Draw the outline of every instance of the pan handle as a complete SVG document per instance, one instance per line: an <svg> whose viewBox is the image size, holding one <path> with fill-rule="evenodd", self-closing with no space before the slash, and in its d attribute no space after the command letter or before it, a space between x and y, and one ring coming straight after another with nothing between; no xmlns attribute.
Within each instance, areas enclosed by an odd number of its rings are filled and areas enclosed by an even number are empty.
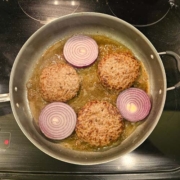
<svg viewBox="0 0 180 180"><path fill-rule="evenodd" d="M8 93L6 94L0 94L0 102L5 102L10 101L10 98Z"/></svg>
<svg viewBox="0 0 180 180"><path fill-rule="evenodd" d="M175 61L176 59L178 71L180 72L180 56L176 53L172 51L167 51L158 53L160 55L169 55L173 57L174 57ZM176 89L180 87L180 80L178 83L171 87L167 88L167 91Z"/></svg>

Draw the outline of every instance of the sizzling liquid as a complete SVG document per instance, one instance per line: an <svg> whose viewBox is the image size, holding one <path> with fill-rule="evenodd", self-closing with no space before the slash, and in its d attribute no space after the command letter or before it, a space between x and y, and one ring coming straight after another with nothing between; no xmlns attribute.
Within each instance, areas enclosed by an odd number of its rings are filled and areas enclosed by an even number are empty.
<svg viewBox="0 0 180 180"><path fill-rule="evenodd" d="M77 113L81 107L85 105L87 101L94 100L105 100L110 102L115 105L117 97L119 93L118 91L108 90L102 86L98 78L97 73L97 66L100 59L107 55L111 53L116 53L127 52L131 54L133 53L129 49L120 43L113 40L107 37L99 35L93 35L92 38L95 39L99 47L99 54L98 58L93 65L85 68L76 68L77 72L81 78L81 87L79 91L77 96L67 102L75 111ZM30 79L27 84L27 90L28 98L32 115L34 117L35 123L38 128L38 118L42 108L47 104L41 97L39 91L39 77L41 72L44 67L49 65L55 63L61 62L66 63L63 54L63 47L67 39L65 39L58 42L48 49L47 50L38 61ZM107 147L100 148L91 146L87 143L82 142L74 133L69 137L64 140L58 142L65 147L78 150L95 151L104 150L118 145L134 131L138 125L143 122L131 123L125 120L125 128L121 137L115 142L113 142ZM140 61L141 69L141 74L134 84L133 86L140 88L144 90L149 94L149 84L148 75L142 63Z"/></svg>

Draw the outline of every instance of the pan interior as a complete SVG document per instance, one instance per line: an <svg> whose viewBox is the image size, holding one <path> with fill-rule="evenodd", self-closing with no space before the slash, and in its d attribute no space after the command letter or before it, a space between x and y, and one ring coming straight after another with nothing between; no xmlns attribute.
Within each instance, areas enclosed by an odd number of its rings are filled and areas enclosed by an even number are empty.
<svg viewBox="0 0 180 180"><path fill-rule="evenodd" d="M87 165L98 164L110 161L133 150L141 144L149 135L153 130L158 122L159 119L162 112L166 95L166 79L162 63L156 51L152 45L137 29L125 22L117 18L107 15L96 13L80 13L62 17L44 26L31 36L21 49L16 59L11 73L10 84L10 88L11 104L14 115L17 122L23 132L34 145L47 154L59 160L75 164ZM77 34L82 34L80 33L99 35L104 35L120 42L128 47L135 55L139 59L143 62L149 74L151 98L152 102L152 109L149 115L143 124L137 128L135 132L124 141L123 143L116 147L103 152L84 152L72 150L63 147L59 147L56 143L51 142L43 137L36 129L34 125L33 120L28 103L26 91L26 84L38 59L40 58L45 50L60 39Z"/></svg>

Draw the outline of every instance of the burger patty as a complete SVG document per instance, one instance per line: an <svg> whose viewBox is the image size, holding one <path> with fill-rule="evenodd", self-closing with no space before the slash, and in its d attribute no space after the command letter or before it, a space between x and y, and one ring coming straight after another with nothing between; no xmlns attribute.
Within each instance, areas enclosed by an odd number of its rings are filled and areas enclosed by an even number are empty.
<svg viewBox="0 0 180 180"><path fill-rule="evenodd" d="M65 102L68 100L69 100L74 97L77 93L79 89L80 85L80 79L75 69L69 65L67 64L56 63L58 64L56 64L50 65L44 68L41 73L40 76L39 87L41 95L44 100L48 102L58 101Z"/></svg>
<svg viewBox="0 0 180 180"><path fill-rule="evenodd" d="M79 111L78 116L76 127L76 132L77 136L85 142L89 143L90 145L97 146L105 146L118 139L120 136L123 130L124 125L123 123L123 119L119 112L117 108L110 103L106 101L93 101L89 102Z"/></svg>
<svg viewBox="0 0 180 180"><path fill-rule="evenodd" d="M123 90L130 87L132 85L139 75L140 67L140 63L131 55L127 53L119 53L121 54L114 53L116 54L112 54L108 55L101 60L98 65L98 74L100 81L101 82L103 86L107 87L108 89Z"/></svg>

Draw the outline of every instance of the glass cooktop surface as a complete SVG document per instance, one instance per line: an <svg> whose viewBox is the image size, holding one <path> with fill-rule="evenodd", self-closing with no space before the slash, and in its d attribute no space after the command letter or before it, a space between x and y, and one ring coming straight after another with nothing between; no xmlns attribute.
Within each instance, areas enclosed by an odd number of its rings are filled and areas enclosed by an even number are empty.
<svg viewBox="0 0 180 180"><path fill-rule="evenodd" d="M113 15L118 17L136 26L149 26L154 24L160 21L167 15L173 5L174 7L175 5L174 1L154 0L135 0L137 1L129 0L124 1L110 0L91 0L87 2L83 0L57 0L53 1L49 0L38 0L40 1L32 0L18 0L18 4L24 13L31 18L42 23L46 23L60 16L78 12L87 12L91 11L96 12L108 13L108 11Z"/></svg>
<svg viewBox="0 0 180 180"><path fill-rule="evenodd" d="M169 177L180 177L180 173L178 174L180 167L180 89L176 89L167 92L167 95L164 110L158 124L155 129L146 141L142 145L132 152L114 161L100 165L86 166L73 165L59 161L50 157L39 150L27 139L18 126L12 112L11 107L9 102L0 103L0 177L12 179L16 177L20 179L40 179L46 177L57 178L59 175L65 179L72 179L72 176L77 176L79 180L85 178L89 179L94 178L104 179L108 178L115 179L121 177L125 179L146 179L155 177L165 179ZM33 0L21 0L17 1L11 0L2 0L0 3L0 80L0 94L4 94L9 92L9 84L11 69L15 59L19 51L28 38L37 30L45 24L52 20L61 16L77 12L97 12L109 14L123 19L136 26L152 43L159 53L169 50L174 52L180 55L180 14L180 1L153 1L139 1L95 0L76 0L72 1L68 0L41 0L37 1ZM177 68L177 64L173 57L169 56L161 56L166 73L167 81L167 86L171 87L180 81L180 74Z"/></svg>

